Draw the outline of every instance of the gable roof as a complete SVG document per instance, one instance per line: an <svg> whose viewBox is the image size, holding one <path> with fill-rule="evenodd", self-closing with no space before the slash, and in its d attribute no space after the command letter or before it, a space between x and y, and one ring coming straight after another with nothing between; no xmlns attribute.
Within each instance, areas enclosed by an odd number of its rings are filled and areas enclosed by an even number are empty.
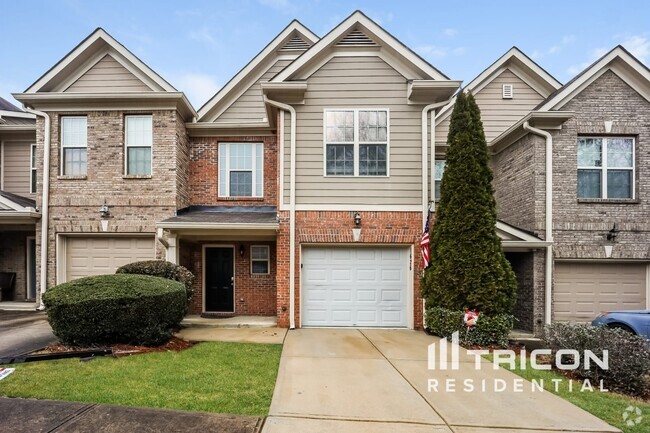
<svg viewBox="0 0 650 433"><path fill-rule="evenodd" d="M641 62L622 46L618 45L586 68L563 86L550 95L535 108L535 110L542 111L556 110L559 109L605 72L611 70L627 83L647 100L650 101L650 69Z"/></svg>
<svg viewBox="0 0 650 433"><path fill-rule="evenodd" d="M394 56L400 57L410 63L422 74L424 79L441 80L449 80L449 78L364 14L358 9L333 29L293 62L271 79L271 82L282 82L291 80L297 73L308 65L319 59L319 55L332 46L367 45L382 45Z"/></svg>
<svg viewBox="0 0 650 433"><path fill-rule="evenodd" d="M71 84L80 76L79 71L84 72L102 59L109 50L115 59L147 85L152 90L157 91L176 92L176 89L102 28L97 28L43 75L23 92L28 93L60 91L67 85Z"/></svg>
<svg viewBox="0 0 650 433"><path fill-rule="evenodd" d="M226 100L230 101L235 99L250 87L256 80L260 74L259 70L261 66L276 59L281 55L289 55L294 58L298 56L319 40L318 36L297 20L293 20L247 64L233 77L210 99L198 110L199 121L214 121L212 114L222 105L228 105Z"/></svg>
<svg viewBox="0 0 650 433"><path fill-rule="evenodd" d="M467 84L461 91L477 92L501 74L503 70L508 68L520 78L544 97L551 94L562 86L560 82L517 47L514 46L505 53ZM455 103L455 97L451 102L440 110L436 117L437 124L450 115Z"/></svg>

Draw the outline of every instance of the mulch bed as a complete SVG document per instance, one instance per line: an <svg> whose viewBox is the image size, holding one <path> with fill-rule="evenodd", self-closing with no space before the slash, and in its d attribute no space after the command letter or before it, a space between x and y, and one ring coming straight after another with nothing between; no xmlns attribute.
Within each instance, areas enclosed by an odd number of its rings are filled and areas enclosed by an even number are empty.
<svg viewBox="0 0 650 433"><path fill-rule="evenodd" d="M195 344L175 337L173 337L163 344L155 347L141 346L137 346L125 344L118 344L103 346L71 346L58 343L54 343L32 354L39 354L58 353L78 351L98 349L109 347L112 349L114 357L123 357L137 354L157 352L163 352L172 351L179 352L190 348Z"/></svg>

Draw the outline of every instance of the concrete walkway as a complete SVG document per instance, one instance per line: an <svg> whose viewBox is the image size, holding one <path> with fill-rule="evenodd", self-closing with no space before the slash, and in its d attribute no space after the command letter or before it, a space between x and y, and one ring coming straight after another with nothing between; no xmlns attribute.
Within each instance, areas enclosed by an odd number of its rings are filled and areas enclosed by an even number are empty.
<svg viewBox="0 0 650 433"><path fill-rule="evenodd" d="M0 432L25 433L41 432L46 433L118 433L129 432L152 433L158 432L183 433L223 432L232 433L258 433L263 420L257 417L226 415L209 413L154 409L45 400L6 398L0 398Z"/></svg>
<svg viewBox="0 0 650 433"><path fill-rule="evenodd" d="M459 370L428 370L427 346L440 340L420 332L404 330L360 330L302 329L289 332L286 337L277 381L269 416L264 424L263 433L302 432L318 433L335 431L341 433L355 432L418 433L422 432L469 433L509 432L513 433L564 432L620 432L601 420L549 392L532 391L529 383L524 381L523 392L513 392L513 380L519 377L503 369L495 370L490 362L482 361L480 370L475 369L475 358L461 349ZM493 390L494 379L503 379L509 386L506 392L497 392ZM457 379L456 392L445 391L446 379ZM472 379L476 387L474 392L463 392L465 379ZM431 378L439 381L438 392L429 388ZM481 392L483 379L487 385L487 392Z"/></svg>
<svg viewBox="0 0 650 433"><path fill-rule="evenodd" d="M42 348L56 341L55 337L48 322L46 313L33 311L0 311L0 358L9 358L25 354Z"/></svg>

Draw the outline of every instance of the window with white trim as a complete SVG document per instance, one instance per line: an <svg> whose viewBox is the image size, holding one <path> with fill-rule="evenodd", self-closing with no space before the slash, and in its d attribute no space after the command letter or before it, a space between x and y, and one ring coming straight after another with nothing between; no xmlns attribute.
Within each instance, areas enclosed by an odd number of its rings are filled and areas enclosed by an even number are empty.
<svg viewBox="0 0 650 433"><path fill-rule="evenodd" d="M30 193L37 193L37 181L36 158L36 144L32 144L30 147Z"/></svg>
<svg viewBox="0 0 650 433"><path fill-rule="evenodd" d="M263 179L264 151L262 143L219 143L219 197L263 197Z"/></svg>
<svg viewBox="0 0 650 433"><path fill-rule="evenodd" d="M85 176L87 173L87 118L84 116L63 116L61 120L61 174L72 176Z"/></svg>
<svg viewBox="0 0 650 433"><path fill-rule="evenodd" d="M435 199L440 201L441 195L441 183L445 168L446 160L436 160L434 165Z"/></svg>
<svg viewBox="0 0 650 433"><path fill-rule="evenodd" d="M270 246L260 246L253 245L251 248L251 274L270 274Z"/></svg>
<svg viewBox="0 0 650 433"><path fill-rule="evenodd" d="M325 176L388 176L389 131L388 110L382 109L342 109L340 110L325 110L324 117L324 150L325 156L324 166Z"/></svg>
<svg viewBox="0 0 650 433"><path fill-rule="evenodd" d="M147 176L151 175L152 169L152 146L153 136L152 115L129 115L125 117L125 169L126 175L138 175Z"/></svg>
<svg viewBox="0 0 650 433"><path fill-rule="evenodd" d="M579 137L577 141L577 154L578 176L577 194L578 198L629 199L634 198L634 176L635 169L634 165L635 143L634 138L628 137Z"/></svg>

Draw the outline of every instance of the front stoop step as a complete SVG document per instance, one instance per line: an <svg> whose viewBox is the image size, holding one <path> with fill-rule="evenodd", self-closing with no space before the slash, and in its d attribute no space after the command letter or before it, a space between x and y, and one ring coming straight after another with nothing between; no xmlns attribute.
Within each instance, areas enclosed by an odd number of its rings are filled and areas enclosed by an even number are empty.
<svg viewBox="0 0 650 433"><path fill-rule="evenodd" d="M277 327L277 317L255 316L238 316L226 318L204 318L197 315L193 315L189 316L186 316L181 323L181 327L199 327L222 328L273 328Z"/></svg>
<svg viewBox="0 0 650 433"><path fill-rule="evenodd" d="M512 342L521 344L528 348L532 349L541 348L545 347L545 343L541 338L535 337L533 333L526 331L516 330L512 330L509 335L509 340Z"/></svg>

